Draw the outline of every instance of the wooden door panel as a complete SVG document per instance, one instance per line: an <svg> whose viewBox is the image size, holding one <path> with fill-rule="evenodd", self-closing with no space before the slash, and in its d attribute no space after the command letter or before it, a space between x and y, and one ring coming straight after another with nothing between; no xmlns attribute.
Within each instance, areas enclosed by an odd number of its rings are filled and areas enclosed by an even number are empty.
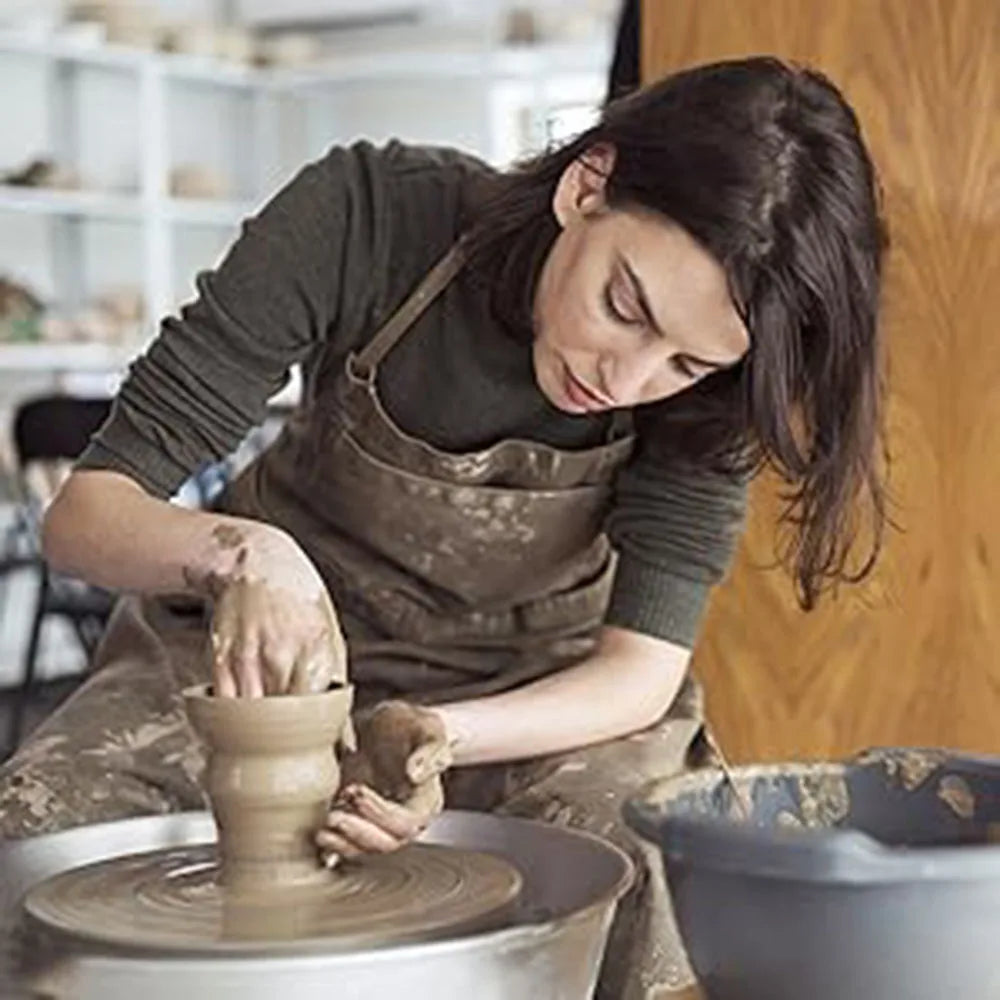
<svg viewBox="0 0 1000 1000"><path fill-rule="evenodd" d="M710 714L724 746L739 760L842 754L870 744L932 744L1000 751L1000 319L1000 2L986 0L646 0L643 9L643 59L647 80L701 61L766 52L813 64L834 78L856 109L881 172L893 242L887 278L885 326L890 358L887 421L891 453L894 530L876 575L862 587L846 588L808 616L797 609L787 574L767 568L775 549L776 484L766 476L754 486L749 529L730 578L715 594L694 666L707 685Z"/></svg>

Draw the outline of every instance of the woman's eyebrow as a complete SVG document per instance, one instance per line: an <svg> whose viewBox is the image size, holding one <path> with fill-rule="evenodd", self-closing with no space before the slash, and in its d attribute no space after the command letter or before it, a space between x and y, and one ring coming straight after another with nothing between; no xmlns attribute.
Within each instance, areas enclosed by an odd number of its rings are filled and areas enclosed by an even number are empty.
<svg viewBox="0 0 1000 1000"><path fill-rule="evenodd" d="M641 280L628 261L623 255L619 255L618 259L633 289L644 318L654 330L662 336L664 332L660 326L651 308L647 294Z"/></svg>
<svg viewBox="0 0 1000 1000"><path fill-rule="evenodd" d="M641 280L624 255L619 255L618 259L631 285L644 317L651 327L661 336L665 335L654 315ZM716 370L730 367L731 363L727 361L718 361L706 359L684 352L681 356L687 361L710 370Z"/></svg>

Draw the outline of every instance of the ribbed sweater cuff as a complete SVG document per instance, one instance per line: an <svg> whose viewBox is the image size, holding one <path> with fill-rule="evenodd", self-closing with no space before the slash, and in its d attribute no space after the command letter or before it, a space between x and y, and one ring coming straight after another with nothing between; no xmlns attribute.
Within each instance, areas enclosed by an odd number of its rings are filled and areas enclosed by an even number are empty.
<svg viewBox="0 0 1000 1000"><path fill-rule="evenodd" d="M666 640L688 648L693 647L700 625L710 588L709 584L669 573L660 568L633 558L622 559L619 563L605 623Z"/></svg>
<svg viewBox="0 0 1000 1000"><path fill-rule="evenodd" d="M153 495L164 499L172 496L187 475L186 470L179 466L163 453L152 448L143 448L130 438L116 434L113 423L108 425L91 442L75 463L75 468L119 472L131 478ZM116 447L121 436L121 446Z"/></svg>

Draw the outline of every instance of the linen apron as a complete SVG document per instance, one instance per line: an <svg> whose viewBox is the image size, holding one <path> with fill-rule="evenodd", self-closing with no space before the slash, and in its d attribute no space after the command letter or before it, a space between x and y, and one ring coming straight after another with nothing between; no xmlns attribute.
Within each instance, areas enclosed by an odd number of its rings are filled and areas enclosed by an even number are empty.
<svg viewBox="0 0 1000 1000"><path fill-rule="evenodd" d="M460 244L443 257L364 348L341 365L320 363L302 407L275 442L233 485L222 502L226 512L272 523L291 533L318 567L331 594L348 642L351 678L360 705L393 696L429 703L486 695L522 685L578 661L593 649L614 579L614 555L602 530L615 475L633 451L629 418L616 413L607 443L576 452L522 440L504 440L477 453L446 453L404 433L385 411L378 392L378 366L463 266ZM111 621L91 678L0 770L0 835L16 837L132 815L202 807L200 749L186 722L179 690L207 677L208 610L196 603L126 598ZM656 851L626 830L619 813L625 797L646 781L674 773L689 764L704 718L699 693L689 681L665 717L644 732L583 749L523 762L457 769L446 776L447 804L579 827L606 837L628 851L639 868L636 884L618 908L597 993L602 1000L654 1000L690 982Z"/></svg>

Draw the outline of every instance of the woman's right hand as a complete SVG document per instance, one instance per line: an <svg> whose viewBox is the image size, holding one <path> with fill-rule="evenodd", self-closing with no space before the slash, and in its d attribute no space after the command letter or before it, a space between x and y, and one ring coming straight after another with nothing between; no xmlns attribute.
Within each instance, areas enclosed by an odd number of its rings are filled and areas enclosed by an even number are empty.
<svg viewBox="0 0 1000 1000"><path fill-rule="evenodd" d="M340 757L340 788L323 828L314 837L324 861L328 865L340 858L352 858L368 852L390 852L414 840L444 807L442 775L452 763L452 752L444 722L437 710L392 699L356 714L354 719L355 745Z"/></svg>
<svg viewBox="0 0 1000 1000"><path fill-rule="evenodd" d="M221 696L255 697L288 693L307 693L325 690L333 681L346 682L346 645L324 582L313 564L290 535L264 524L226 519L212 532L222 558L215 560L216 569L188 574L193 587L213 599L211 634L212 678L215 692Z"/></svg>

